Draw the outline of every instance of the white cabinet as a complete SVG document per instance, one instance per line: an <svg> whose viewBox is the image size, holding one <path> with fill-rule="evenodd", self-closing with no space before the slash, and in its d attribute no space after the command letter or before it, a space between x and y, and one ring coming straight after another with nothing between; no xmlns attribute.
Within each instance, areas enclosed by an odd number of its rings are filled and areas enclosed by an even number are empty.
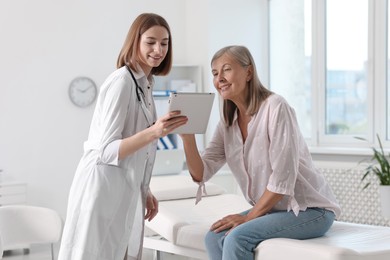
<svg viewBox="0 0 390 260"><path fill-rule="evenodd" d="M25 204L26 202L26 193L27 187L26 183L16 182L10 182L6 181L8 182L0 182L0 206L3 206L19 204ZM29 253L29 249L30 245L24 245L23 247L22 245L23 251L24 255L25 254ZM10 250L6 250L5 252L11 252Z"/></svg>
<svg viewBox="0 0 390 260"><path fill-rule="evenodd" d="M0 182L0 206L3 206L19 204L25 204L26 202L26 198L27 184L25 184L27 183L6 181L7 182ZM21 245L21 249L23 249L23 254L27 254L29 253L30 245L26 244L27 245ZM12 254L11 251L13 250L8 250L6 249L4 253L6 255Z"/></svg>
<svg viewBox="0 0 390 260"><path fill-rule="evenodd" d="M203 90L202 77L202 73L201 66L197 65L173 65L171 70L169 74L165 76L155 76L155 84L154 89L155 91L164 90L182 92L202 92Z"/></svg>
<svg viewBox="0 0 390 260"><path fill-rule="evenodd" d="M26 193L27 187L26 183L16 182L0 182L0 206L10 205L15 204L24 204L26 201Z"/></svg>

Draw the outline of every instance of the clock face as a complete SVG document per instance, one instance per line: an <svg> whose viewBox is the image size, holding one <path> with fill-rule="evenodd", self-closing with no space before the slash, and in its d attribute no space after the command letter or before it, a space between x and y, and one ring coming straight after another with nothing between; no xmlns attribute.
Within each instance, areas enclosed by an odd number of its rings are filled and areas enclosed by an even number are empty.
<svg viewBox="0 0 390 260"><path fill-rule="evenodd" d="M69 96L72 102L73 103L77 106L82 107L86 107L90 105L95 101L97 94L97 89L96 85L93 80L87 77L78 77L74 79L73 79L69 86Z"/></svg>

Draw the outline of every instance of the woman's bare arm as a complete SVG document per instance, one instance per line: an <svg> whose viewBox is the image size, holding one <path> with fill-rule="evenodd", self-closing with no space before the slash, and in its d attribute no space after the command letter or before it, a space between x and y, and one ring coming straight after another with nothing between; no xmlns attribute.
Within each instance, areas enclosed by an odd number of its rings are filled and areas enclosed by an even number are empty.
<svg viewBox="0 0 390 260"><path fill-rule="evenodd" d="M203 173L204 169L202 160L197 147L195 136L194 134L183 134L181 135L180 135L183 141L184 149L186 157L186 161L188 169L194 181L195 181L199 182L203 180Z"/></svg>

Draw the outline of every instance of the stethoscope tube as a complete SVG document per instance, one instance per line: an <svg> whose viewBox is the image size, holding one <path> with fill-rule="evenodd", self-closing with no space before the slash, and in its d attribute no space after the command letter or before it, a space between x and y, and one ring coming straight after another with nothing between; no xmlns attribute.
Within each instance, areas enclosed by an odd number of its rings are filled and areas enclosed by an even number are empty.
<svg viewBox="0 0 390 260"><path fill-rule="evenodd" d="M145 99L145 95L143 90L138 84L133 73L130 68L126 65L126 67L130 74L136 86L136 91L137 99L139 103L145 117L148 123L148 127L154 124L154 121L152 116L149 110L146 106Z"/></svg>

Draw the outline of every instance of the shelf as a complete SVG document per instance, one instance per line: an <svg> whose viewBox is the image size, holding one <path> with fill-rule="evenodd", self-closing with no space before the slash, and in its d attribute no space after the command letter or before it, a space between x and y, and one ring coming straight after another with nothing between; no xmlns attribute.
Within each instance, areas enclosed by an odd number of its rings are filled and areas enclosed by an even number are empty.
<svg viewBox="0 0 390 260"><path fill-rule="evenodd" d="M168 75L164 76L155 76L155 83L154 90L157 91L163 90L183 92L202 92L202 80L201 67L196 65L173 65L171 71Z"/></svg>
<svg viewBox="0 0 390 260"><path fill-rule="evenodd" d="M26 201L26 194L27 186L25 183L13 182L0 182L0 206L16 204L24 204Z"/></svg>

